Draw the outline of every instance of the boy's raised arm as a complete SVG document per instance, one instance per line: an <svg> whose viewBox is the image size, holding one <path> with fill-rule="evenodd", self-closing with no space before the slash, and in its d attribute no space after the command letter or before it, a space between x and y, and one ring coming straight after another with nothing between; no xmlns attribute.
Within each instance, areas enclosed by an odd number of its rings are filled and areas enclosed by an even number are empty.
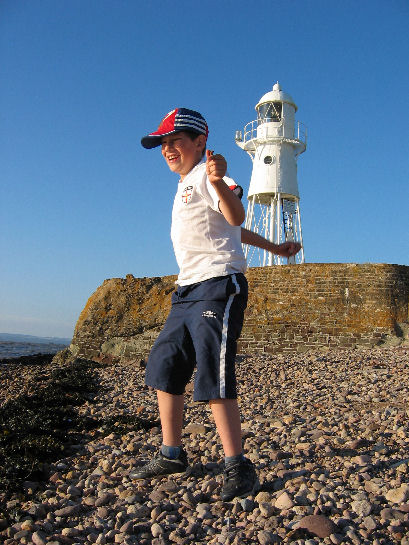
<svg viewBox="0 0 409 545"><path fill-rule="evenodd" d="M213 151L207 150L206 155L207 159L206 164L206 171L209 181L214 188L219 198L219 208L228 223L232 225L238 226L243 223L245 216L244 208L239 198L228 186L222 178L226 175L227 165L225 158L219 154L213 155Z"/></svg>
<svg viewBox="0 0 409 545"><path fill-rule="evenodd" d="M298 242L285 242L278 245L251 231L245 228L241 228L241 239L242 243L252 245L268 251L275 254L286 258L294 256L301 248L301 244Z"/></svg>

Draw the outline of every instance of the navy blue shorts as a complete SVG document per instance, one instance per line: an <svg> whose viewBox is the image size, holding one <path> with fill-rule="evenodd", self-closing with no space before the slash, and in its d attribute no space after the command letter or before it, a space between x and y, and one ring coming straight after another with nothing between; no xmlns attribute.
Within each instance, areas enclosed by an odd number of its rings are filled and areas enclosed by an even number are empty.
<svg viewBox="0 0 409 545"><path fill-rule="evenodd" d="M196 367L194 390L194 401L201 401L225 398L235 399L237 395L235 369L235 361L238 339L242 329L244 313L247 304L248 290L247 280L242 273L214 278L195 284L180 287L172 294L172 307L163 329L155 342L148 359L145 381L147 385L159 390L176 395L184 394L186 385L190 380Z"/></svg>

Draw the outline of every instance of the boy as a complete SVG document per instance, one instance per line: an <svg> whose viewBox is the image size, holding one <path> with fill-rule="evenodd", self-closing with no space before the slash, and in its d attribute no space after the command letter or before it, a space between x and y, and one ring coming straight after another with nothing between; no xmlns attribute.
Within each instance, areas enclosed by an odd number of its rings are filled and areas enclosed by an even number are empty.
<svg viewBox="0 0 409 545"><path fill-rule="evenodd" d="M186 471L188 464L186 454L182 446L184 391L196 365L194 400L209 402L225 454L224 486L221 495L222 500L229 501L235 497L244 497L257 491L258 481L253 464L243 456L240 417L237 400L235 370L236 345L241 331L247 299L246 263L240 243L252 244L288 257L295 254L301 247L298 243L285 243L278 246L247 230L240 227L246 215L240 199L236 194L240 189L226 174L227 166L224 157L206 150L208 128L205 120L198 112L184 108L177 108L165 116L157 130L141 139L141 143L147 150L161 145L162 154L170 169L181 177L173 206L171 236L176 257L180 270L169 316L150 353L146 371L145 383L157 391L163 443L159 454L148 463L129 474L133 480Z"/></svg>

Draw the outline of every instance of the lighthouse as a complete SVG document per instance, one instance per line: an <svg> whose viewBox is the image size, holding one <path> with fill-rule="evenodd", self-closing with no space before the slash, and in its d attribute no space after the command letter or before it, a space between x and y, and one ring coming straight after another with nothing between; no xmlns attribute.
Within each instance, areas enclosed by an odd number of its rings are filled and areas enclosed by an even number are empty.
<svg viewBox="0 0 409 545"><path fill-rule="evenodd" d="M257 114L257 119L246 124L243 131L237 131L235 138L236 144L250 155L253 165L248 194L248 203L245 226L246 228L259 234L277 244L287 241L296 241L303 244L299 201L300 201L297 178L297 159L306 149L306 129L303 124L295 120L296 105L290 95L282 91L281 85L277 82L270 91L263 96L255 107ZM287 259L245 244L244 249L248 263L254 265L280 265L288 263L304 263L304 247L294 256Z"/></svg>

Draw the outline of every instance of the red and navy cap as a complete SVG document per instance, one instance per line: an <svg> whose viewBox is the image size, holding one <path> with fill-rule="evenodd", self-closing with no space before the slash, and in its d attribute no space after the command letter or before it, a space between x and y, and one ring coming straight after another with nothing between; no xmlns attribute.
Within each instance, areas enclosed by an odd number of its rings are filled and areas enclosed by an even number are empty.
<svg viewBox="0 0 409 545"><path fill-rule="evenodd" d="M196 132L198 134L204 134L207 138L208 134L208 127L206 121L200 113L186 108L176 108L167 114L162 120L157 130L149 134L141 139L142 146L149 149L159 146L161 143L161 139L163 136L173 134L177 132L184 131Z"/></svg>

